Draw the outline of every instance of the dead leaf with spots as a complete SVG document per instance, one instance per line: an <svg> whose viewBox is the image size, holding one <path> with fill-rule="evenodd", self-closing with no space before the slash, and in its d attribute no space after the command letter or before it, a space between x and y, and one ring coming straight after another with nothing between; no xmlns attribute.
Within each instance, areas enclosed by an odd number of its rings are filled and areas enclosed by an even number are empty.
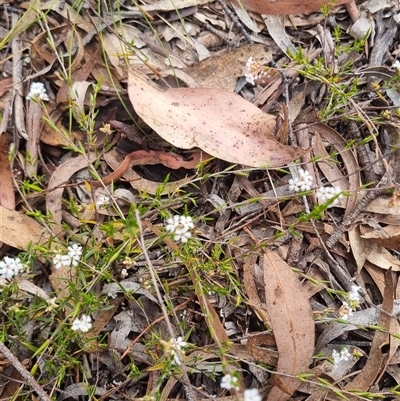
<svg viewBox="0 0 400 401"><path fill-rule="evenodd" d="M266 304L279 354L276 372L272 379L274 385L268 397L269 401L287 401L300 384L297 379L285 376L279 376L279 372L286 375L295 375L306 372L309 368L314 352L315 329L312 311L308 297L308 293L304 291L297 276L286 262L275 252L264 248L263 255L264 281Z"/></svg>
<svg viewBox="0 0 400 401"><path fill-rule="evenodd" d="M325 0L302 1L294 0L234 0L233 3L247 10L258 14L273 15L278 15L282 14L285 15L289 14L293 15L302 14L308 14L312 12L316 12L320 10L324 4L329 3ZM342 4L349 3L353 0L337 0L334 3L335 6Z"/></svg>
<svg viewBox="0 0 400 401"><path fill-rule="evenodd" d="M305 150L281 144L273 136L276 123L276 117L263 112L249 102L234 93L218 89L204 88L187 88L169 89L164 92L149 82L142 75L130 70L128 84L129 98L137 113L143 120L163 138L175 146L184 149L191 149L197 147L214 156L226 161L254 167L276 167L285 165L294 161L304 154Z"/></svg>

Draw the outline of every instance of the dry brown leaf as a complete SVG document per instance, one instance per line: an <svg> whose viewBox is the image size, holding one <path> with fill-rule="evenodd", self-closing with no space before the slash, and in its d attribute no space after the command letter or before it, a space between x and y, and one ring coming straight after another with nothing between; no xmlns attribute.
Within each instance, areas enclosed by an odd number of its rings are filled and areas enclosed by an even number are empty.
<svg viewBox="0 0 400 401"><path fill-rule="evenodd" d="M243 281L247 296L249 300L248 305L252 307L254 311L262 322L267 326L270 327L271 325L267 310L265 308L260 299L255 281L254 266L259 256L255 254L251 254L247 257L243 267Z"/></svg>
<svg viewBox="0 0 400 401"><path fill-rule="evenodd" d="M17 249L26 250L30 244L43 244L49 240L49 235L46 233L44 228L34 219L16 211L8 209L0 205L0 241Z"/></svg>
<svg viewBox="0 0 400 401"><path fill-rule="evenodd" d="M372 230L367 233L363 233L362 236L364 238L373 240L377 244L383 247L388 248L394 250L400 250L400 227L396 225L389 225L382 228L381 226L380 230Z"/></svg>
<svg viewBox="0 0 400 401"><path fill-rule="evenodd" d="M312 311L308 298L308 294L303 290L297 276L287 264L277 253L264 248L264 261L263 259L265 293L267 306L279 354L276 372L291 375L307 372L314 352L314 323ZM279 387L273 387L268 397L269 401L283 401L289 399L291 395L285 392L294 393L300 382L294 378L284 377L279 377Z"/></svg>
<svg viewBox="0 0 400 401"><path fill-rule="evenodd" d="M236 94L223 90L204 88L189 88L169 89L164 92L153 85L140 75L130 70L128 86L129 97L138 115L165 140L182 149L190 149L197 147L212 155L227 161L254 167L283 166L299 158L306 151L283 145L275 140L272 134L275 128L276 120L275 116L264 113L256 107Z"/></svg>
<svg viewBox="0 0 400 401"><path fill-rule="evenodd" d="M69 182L70 177L75 173L80 170L87 167L92 162L96 159L96 155L93 153L89 153L89 154L76 157L69 160L58 167L54 172L49 182L47 195L46 198L46 206L48 214L51 215L56 224L57 231L62 231L61 227L62 213L62 197L64 189L63 185Z"/></svg>
<svg viewBox="0 0 400 401"><path fill-rule="evenodd" d="M259 44L253 44L244 46L213 56L209 57L194 65L183 70L196 81L198 85L203 87L225 89L230 91L234 90L238 77L243 75L244 67L250 56L254 60L264 65L270 62L272 58L271 52L266 49L265 45Z"/></svg>
<svg viewBox="0 0 400 401"><path fill-rule="evenodd" d="M71 145L71 140L70 142L65 135L61 134L68 131L63 127L63 118L64 110L59 107L52 111L50 108L47 111L53 124L43 124L42 129L40 133L40 141L48 145L59 147L66 147ZM70 136L74 136L74 131L72 131ZM58 129L52 129L53 125Z"/></svg>
<svg viewBox="0 0 400 401"><path fill-rule="evenodd" d="M295 0L236 0L232 1L247 10L260 14L273 15L277 15L281 14L285 15L289 14L294 15L305 13L306 14L313 12L319 11L323 5L328 2L325 0L315 0L309 1L305 0L301 1ZM336 0L333 4L338 5L348 3L353 0Z"/></svg>
<svg viewBox="0 0 400 401"><path fill-rule="evenodd" d="M358 226L348 232L350 245L351 245L352 252L356 261L358 272L362 269L366 260L383 269L388 269L391 267L393 271L400 271L400 261L390 253L387 249L380 245L373 239L366 239L361 237L359 228Z"/></svg>
<svg viewBox="0 0 400 401"><path fill-rule="evenodd" d="M0 133L0 205L6 208L13 210L15 209L15 195L13 187L11 167L8 153L7 138L7 133Z"/></svg>
<svg viewBox="0 0 400 401"><path fill-rule="evenodd" d="M391 196L380 196L373 200L372 200L366 208L366 211L376 213L381 213L384 211L385 215L389 214L395 216L399 216L400 214L400 210L399 206L395 202L391 202L392 198Z"/></svg>
<svg viewBox="0 0 400 401"><path fill-rule="evenodd" d="M382 296L383 296L385 284L384 282L385 280L385 270L382 269L374 265L367 261L365 261L364 268L368 273L371 278L379 290Z"/></svg>
<svg viewBox="0 0 400 401"><path fill-rule="evenodd" d="M270 366L277 366L278 355L276 351L270 348L265 347L268 346L276 347L276 342L273 338L273 344L271 340L270 334L266 333L261 333L254 335L250 336L246 344L246 349L255 361L263 363Z"/></svg>
<svg viewBox="0 0 400 401"><path fill-rule="evenodd" d="M356 159L351 149L348 149L347 143L341 135L335 130L327 125L322 123L318 123L309 127L309 131L320 135L322 139L323 139L332 145L339 153L343 161L349 175L348 178L349 186L341 189L348 189L353 194L355 194L361 184L360 174L354 172L359 172L359 167ZM346 197L346 202L345 217L353 211L357 204L357 196ZM338 174L333 172L332 178L339 178ZM347 185L347 178L343 183L343 185ZM330 171L324 171L328 174ZM320 164L320 169L323 164ZM342 176L341 180L343 180Z"/></svg>
<svg viewBox="0 0 400 401"><path fill-rule="evenodd" d="M398 330L399 325L396 317L388 315L393 314L394 302L396 291L396 285L393 272L389 269L385 275L385 286L382 307L385 313L381 312L378 321L378 326L382 327L386 331L376 330L371 345L369 356L364 367L361 372L357 375L353 381L344 387L348 390L353 390L367 391L370 386L374 385L384 372L387 363L390 357L394 354L393 350L394 346L398 345L398 340L391 338L390 333L394 330ZM384 346L393 343L390 347L389 355L384 355Z"/></svg>

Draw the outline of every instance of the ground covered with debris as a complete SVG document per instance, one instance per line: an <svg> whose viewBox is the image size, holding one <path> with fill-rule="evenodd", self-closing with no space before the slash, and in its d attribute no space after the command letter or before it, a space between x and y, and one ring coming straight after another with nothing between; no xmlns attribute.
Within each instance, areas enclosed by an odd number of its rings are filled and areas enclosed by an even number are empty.
<svg viewBox="0 0 400 401"><path fill-rule="evenodd" d="M136 3L123 0L112 2L50 0L43 2L0 1L0 286L0 400L203 400L207 399L252 401L400 399L399 307L400 235L399 166L400 76L399 3L388 0L321 2L250 0L229 3L222 0L164 0Z"/></svg>

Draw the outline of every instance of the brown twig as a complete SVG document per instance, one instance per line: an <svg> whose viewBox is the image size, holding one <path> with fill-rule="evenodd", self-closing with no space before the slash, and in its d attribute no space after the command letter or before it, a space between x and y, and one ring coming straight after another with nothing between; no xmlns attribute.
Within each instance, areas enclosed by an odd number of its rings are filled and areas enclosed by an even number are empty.
<svg viewBox="0 0 400 401"><path fill-rule="evenodd" d="M40 399L44 401L51 401L51 399L38 383L33 377L21 363L12 353L5 345L4 343L0 341L0 351L20 374L33 388L37 393Z"/></svg>

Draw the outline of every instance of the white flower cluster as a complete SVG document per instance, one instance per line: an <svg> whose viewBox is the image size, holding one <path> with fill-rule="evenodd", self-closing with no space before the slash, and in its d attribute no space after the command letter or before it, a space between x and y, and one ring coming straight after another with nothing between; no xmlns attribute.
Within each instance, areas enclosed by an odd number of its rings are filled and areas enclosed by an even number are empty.
<svg viewBox="0 0 400 401"><path fill-rule="evenodd" d="M174 236L174 241L179 242L186 243L191 236L192 235L190 230L194 228L194 224L191 216L183 216L175 215L167 220L165 228L167 232L171 232Z"/></svg>
<svg viewBox="0 0 400 401"><path fill-rule="evenodd" d="M65 255L61 254L57 254L53 259L53 263L55 268L58 269L64 267L68 267L72 266L75 267L77 266L82 254L82 246L78 244L74 243L69 246L68 247L68 253Z"/></svg>
<svg viewBox="0 0 400 401"><path fill-rule="evenodd" d="M256 81L257 80L262 78L268 74L262 64L253 60L253 57L249 57L249 58L246 63L245 76L247 82L254 86Z"/></svg>
<svg viewBox="0 0 400 401"><path fill-rule="evenodd" d="M348 301L344 301L342 306L340 310L343 319L347 320L349 316L351 316L353 312L359 306L360 302L359 289L360 291L361 287L354 285L352 285L350 293L349 291L346 297Z"/></svg>
<svg viewBox="0 0 400 401"><path fill-rule="evenodd" d="M181 336L177 337L179 338L173 339L173 338L169 341L172 345L170 349L170 352L173 357L173 360L176 365L180 366L181 362L177 351L180 351L181 354L184 354L184 350L181 348L187 346L187 343L183 340Z"/></svg>
<svg viewBox="0 0 400 401"><path fill-rule="evenodd" d="M400 61L398 60L396 60L394 64L393 63L392 68L395 68L398 72L400 69Z"/></svg>
<svg viewBox="0 0 400 401"><path fill-rule="evenodd" d="M241 389L240 388L237 376L233 376L230 374L226 374L222 379L220 384L221 388L229 390L233 389L237 390Z"/></svg>
<svg viewBox="0 0 400 401"><path fill-rule="evenodd" d="M339 203L339 199L344 195L340 194L341 190L340 188L328 187L321 187L317 189L316 194L318 201L321 204L325 203L334 197L337 196L335 199L329 206L330 207L337 205Z"/></svg>
<svg viewBox="0 0 400 401"><path fill-rule="evenodd" d="M352 355L345 346L338 352L337 350L333 350L332 352L332 356L333 360L335 366L337 366L343 361L347 361L351 359L352 357Z"/></svg>
<svg viewBox="0 0 400 401"><path fill-rule="evenodd" d="M90 316L84 315L82 315L80 319L78 318L76 318L73 322L71 329L74 331L88 332L92 327L91 320Z"/></svg>
<svg viewBox="0 0 400 401"><path fill-rule="evenodd" d="M49 101L49 98L46 92L46 90L43 83L39 82L32 82L30 87L30 91L26 97L27 101L36 98L45 101Z"/></svg>
<svg viewBox="0 0 400 401"><path fill-rule="evenodd" d="M252 388L254 389L248 389L244 391L244 401L261 401L262 399L261 395L259 393L258 389Z"/></svg>
<svg viewBox="0 0 400 401"><path fill-rule="evenodd" d="M297 178L293 178L289 180L289 190L295 192L304 191L308 191L311 189L313 178L308 171L304 170L301 168L299 168L298 173L299 177Z"/></svg>
<svg viewBox="0 0 400 401"><path fill-rule="evenodd" d="M13 258L5 256L1 262L0 260L0 278L8 280L10 280L15 276L17 276L24 267L19 258Z"/></svg>

